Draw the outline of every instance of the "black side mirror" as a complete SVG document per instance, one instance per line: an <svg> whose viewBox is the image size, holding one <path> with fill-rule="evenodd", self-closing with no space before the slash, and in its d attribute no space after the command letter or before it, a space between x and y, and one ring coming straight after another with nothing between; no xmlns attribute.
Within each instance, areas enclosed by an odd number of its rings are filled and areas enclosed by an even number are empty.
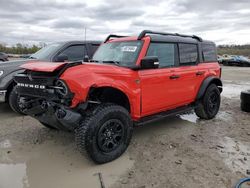
<svg viewBox="0 0 250 188"><path fill-rule="evenodd" d="M61 62L68 61L68 56L63 54L62 54L58 56L57 55L56 62Z"/></svg>
<svg viewBox="0 0 250 188"><path fill-rule="evenodd" d="M141 61L141 69L155 69L159 67L159 61L157 56L148 56L144 57Z"/></svg>
<svg viewBox="0 0 250 188"><path fill-rule="evenodd" d="M89 62L89 56L87 55L85 55L83 61L85 62Z"/></svg>

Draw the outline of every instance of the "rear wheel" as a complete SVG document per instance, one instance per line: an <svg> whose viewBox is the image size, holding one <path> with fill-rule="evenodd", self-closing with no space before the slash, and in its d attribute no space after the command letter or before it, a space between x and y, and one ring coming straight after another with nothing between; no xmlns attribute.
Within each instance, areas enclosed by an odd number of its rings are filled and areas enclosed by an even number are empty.
<svg viewBox="0 0 250 188"><path fill-rule="evenodd" d="M199 100L198 105L196 109L195 110L196 115L201 118L204 119L211 119L215 117L219 110L221 101L220 92L218 88L215 84L211 84L206 90L205 94L204 95L200 101Z"/></svg>
<svg viewBox="0 0 250 188"><path fill-rule="evenodd" d="M97 163L106 163L111 161L119 157L127 148L130 142L132 136L133 124L130 115L126 109L120 106L112 104L101 104L94 110L93 110L91 115L85 118L85 119L75 131L76 144L81 153L87 152L91 159Z"/></svg>

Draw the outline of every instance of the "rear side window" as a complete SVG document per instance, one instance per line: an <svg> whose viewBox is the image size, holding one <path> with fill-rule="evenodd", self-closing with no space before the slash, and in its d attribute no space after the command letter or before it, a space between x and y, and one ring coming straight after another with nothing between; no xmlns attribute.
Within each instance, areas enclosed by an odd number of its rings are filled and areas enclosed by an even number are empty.
<svg viewBox="0 0 250 188"><path fill-rule="evenodd" d="M182 66L189 65L195 65L197 63L198 57L198 48L196 44L184 44L180 43L179 46L180 65Z"/></svg>
<svg viewBox="0 0 250 188"><path fill-rule="evenodd" d="M217 63L217 57L216 46L213 44L202 44L202 46L203 60L206 62L214 62L216 61Z"/></svg>
<svg viewBox="0 0 250 188"><path fill-rule="evenodd" d="M157 56L159 60L159 67L171 67L175 65L175 56L176 52L175 44L167 43L151 43L147 52L147 56Z"/></svg>
<svg viewBox="0 0 250 188"><path fill-rule="evenodd" d="M68 60L71 61L83 60L83 59L86 54L86 52L85 45L72 45L74 46L70 46L64 50L61 54L66 55L68 56Z"/></svg>

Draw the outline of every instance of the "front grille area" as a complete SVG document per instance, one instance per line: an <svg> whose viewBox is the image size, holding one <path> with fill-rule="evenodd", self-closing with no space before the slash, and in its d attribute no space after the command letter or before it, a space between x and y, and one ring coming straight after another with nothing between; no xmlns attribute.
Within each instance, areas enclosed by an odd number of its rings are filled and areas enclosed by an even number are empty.
<svg viewBox="0 0 250 188"><path fill-rule="evenodd" d="M38 98L45 99L43 100L58 102L67 106L70 106L74 95L75 94L71 93L66 84L67 83L63 84L64 82L58 79L57 77L53 76L45 75L47 76L41 75L42 74L36 75L32 74L32 76L28 74L19 74L14 77L14 79L17 84L17 93L21 96L25 97ZM57 83L61 83L61 85L59 84Z"/></svg>
<svg viewBox="0 0 250 188"><path fill-rule="evenodd" d="M57 100L58 98L53 89L45 89L29 88L19 86L18 88L17 86L17 91L20 96L26 96L42 98L52 100Z"/></svg>
<svg viewBox="0 0 250 188"><path fill-rule="evenodd" d="M35 97L44 98L52 100L58 99L57 95L55 95L55 90L49 87L54 85L55 79L54 77L46 77L36 76L38 77L32 76L32 77L28 75L24 74L20 74L16 76L15 75L14 79L17 84L17 91L19 95Z"/></svg>
<svg viewBox="0 0 250 188"><path fill-rule="evenodd" d="M16 76L15 75L14 79L16 83L32 84L45 85L49 85L47 86L53 85L54 80L55 82L55 77L46 77L36 76L38 77L32 76L32 77L28 75L24 74L20 74Z"/></svg>

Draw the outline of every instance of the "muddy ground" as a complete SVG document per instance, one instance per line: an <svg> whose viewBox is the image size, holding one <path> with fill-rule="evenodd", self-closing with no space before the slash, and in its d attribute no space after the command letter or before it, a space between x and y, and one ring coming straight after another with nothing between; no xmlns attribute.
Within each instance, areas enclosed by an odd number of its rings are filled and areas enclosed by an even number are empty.
<svg viewBox="0 0 250 188"><path fill-rule="evenodd" d="M106 188L130 187L141 188L155 187L164 188L232 188L239 179L247 176L246 172L250 167L250 114L240 111L240 90L250 89L250 68L223 67L223 73L224 91L222 95L222 103L220 111L216 118L209 121L199 120L193 113L167 119L156 123L152 123L135 129L133 139L126 153L121 157L113 162L103 165L96 165L84 156L80 155L75 148L73 134L49 130L43 127L35 120L29 117L20 116L12 112L7 105L0 104L0 188L77 188L101 188L97 173L101 173Z"/></svg>

